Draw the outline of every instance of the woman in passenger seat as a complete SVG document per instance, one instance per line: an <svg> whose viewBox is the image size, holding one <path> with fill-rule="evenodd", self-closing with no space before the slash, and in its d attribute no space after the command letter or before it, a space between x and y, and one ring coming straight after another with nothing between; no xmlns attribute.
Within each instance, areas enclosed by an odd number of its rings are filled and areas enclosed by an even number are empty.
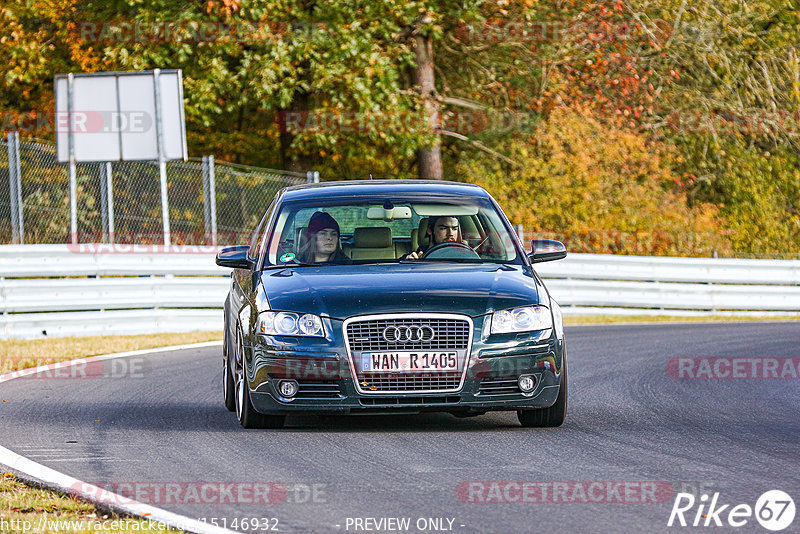
<svg viewBox="0 0 800 534"><path fill-rule="evenodd" d="M297 260L302 263L329 263L348 264L352 262L342 250L339 237L340 231L339 226L335 219L328 213L317 211L312 216L309 222L305 236L305 241L298 252Z"/></svg>

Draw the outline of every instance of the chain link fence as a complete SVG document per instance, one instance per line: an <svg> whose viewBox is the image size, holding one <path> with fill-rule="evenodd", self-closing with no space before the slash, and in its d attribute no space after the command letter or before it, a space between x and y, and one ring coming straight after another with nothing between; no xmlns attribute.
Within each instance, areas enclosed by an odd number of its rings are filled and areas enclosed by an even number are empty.
<svg viewBox="0 0 800 534"><path fill-rule="evenodd" d="M166 163L171 244L209 244L228 245L246 242L271 199L281 187L309 182L307 174L252 167L214 161L213 156ZM67 164L57 162L55 144L35 139L14 140L10 137L0 140L0 243L53 244L70 243L70 190ZM163 244L161 195L158 164L154 160L99 163L77 163L76 171L77 243L102 243Z"/></svg>
<svg viewBox="0 0 800 534"><path fill-rule="evenodd" d="M317 173L304 174L214 161L213 156L166 162L170 243L176 245L229 245L246 243L273 196L282 187L318 180ZM9 134L6 138L0 136L0 244L63 244L72 242L68 165L57 161L55 144L35 139L19 139ZM98 163L77 163L76 168L76 243L164 244L159 168L156 161L118 161ZM561 240L570 252L629 254L650 256L664 255L671 237L660 231L530 232L515 224L516 231L523 239L546 238ZM800 255L795 252L764 254L728 252L725 257L746 258L797 259Z"/></svg>

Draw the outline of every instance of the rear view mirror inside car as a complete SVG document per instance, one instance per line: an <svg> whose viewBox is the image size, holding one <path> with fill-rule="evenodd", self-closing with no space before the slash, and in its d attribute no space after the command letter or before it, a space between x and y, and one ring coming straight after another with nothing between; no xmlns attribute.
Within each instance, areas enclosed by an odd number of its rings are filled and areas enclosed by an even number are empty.
<svg viewBox="0 0 800 534"><path fill-rule="evenodd" d="M377 220L384 220L388 221L398 219L410 219L412 216L411 208L407 206L398 206L387 209L384 207L369 207L367 215L368 219Z"/></svg>

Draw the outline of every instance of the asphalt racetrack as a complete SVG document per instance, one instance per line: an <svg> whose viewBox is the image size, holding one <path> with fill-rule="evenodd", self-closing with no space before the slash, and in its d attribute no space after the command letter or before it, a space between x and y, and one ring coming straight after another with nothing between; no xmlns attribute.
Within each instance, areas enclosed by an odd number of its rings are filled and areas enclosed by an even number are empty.
<svg viewBox="0 0 800 534"><path fill-rule="evenodd" d="M221 347L179 350L116 363L118 378L18 379L0 384L1 445L53 469L95 484L139 492L140 499L173 512L250 532L255 525L284 532L450 532L464 533L697 531L666 526L678 491L718 497L718 505L730 505L721 517L724 526L710 531L768 532L751 516L743 528L729 527L726 513L737 504L755 505L761 493L781 489L800 503L800 380L791 378L685 379L668 370L671 358L800 358L800 323L713 323L704 324L620 325L567 328L570 382L568 418L560 429L522 429L511 411L462 419L446 414L288 418L286 429L246 431L221 404ZM799 517L782 532L800 532ZM695 519L697 504L684 515L690 523ZM210 486L225 490L202 494Z"/></svg>

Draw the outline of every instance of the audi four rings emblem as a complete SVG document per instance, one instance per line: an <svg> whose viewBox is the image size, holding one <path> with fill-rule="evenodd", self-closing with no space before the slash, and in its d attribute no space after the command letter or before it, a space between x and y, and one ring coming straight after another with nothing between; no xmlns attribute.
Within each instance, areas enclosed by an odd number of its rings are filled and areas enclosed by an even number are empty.
<svg viewBox="0 0 800 534"><path fill-rule="evenodd" d="M398 343L417 342L429 342L434 339L435 333L432 327L428 326L422 326L413 325L409 326L389 326L384 329L382 333L383 338L388 342Z"/></svg>

